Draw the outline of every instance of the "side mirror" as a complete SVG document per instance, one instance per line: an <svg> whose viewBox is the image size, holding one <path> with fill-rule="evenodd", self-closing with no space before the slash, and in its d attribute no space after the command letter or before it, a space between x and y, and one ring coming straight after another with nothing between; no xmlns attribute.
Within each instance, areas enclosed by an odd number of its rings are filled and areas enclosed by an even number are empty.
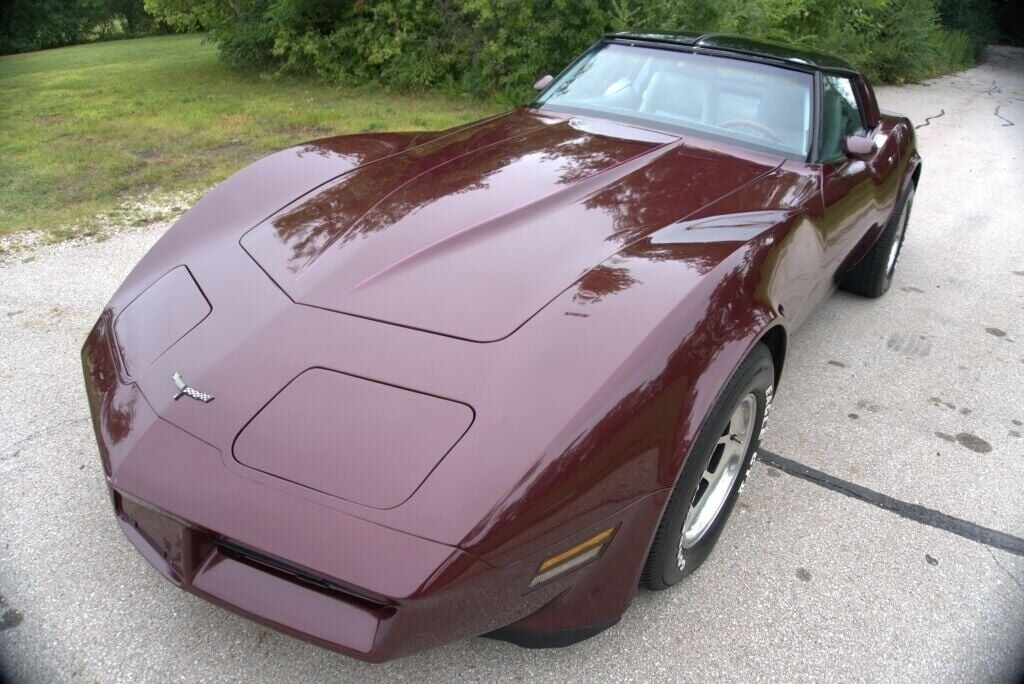
<svg viewBox="0 0 1024 684"><path fill-rule="evenodd" d="M843 149L846 154L855 158L862 158L872 156L877 150L877 146L872 138L865 136L852 135L845 138L843 142Z"/></svg>
<svg viewBox="0 0 1024 684"><path fill-rule="evenodd" d="M554 78L552 75L548 74L543 76L534 83L534 89L539 92L543 90L549 86L553 82Z"/></svg>

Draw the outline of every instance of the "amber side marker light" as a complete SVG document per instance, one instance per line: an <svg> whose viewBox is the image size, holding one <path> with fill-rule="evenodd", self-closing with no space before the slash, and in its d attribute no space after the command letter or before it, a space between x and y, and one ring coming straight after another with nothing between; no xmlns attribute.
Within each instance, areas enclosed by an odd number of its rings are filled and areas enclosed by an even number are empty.
<svg viewBox="0 0 1024 684"><path fill-rule="evenodd" d="M607 545L615 532L615 528L608 528L579 544L543 561L539 566L536 574L529 584L531 588L582 565L598 557Z"/></svg>

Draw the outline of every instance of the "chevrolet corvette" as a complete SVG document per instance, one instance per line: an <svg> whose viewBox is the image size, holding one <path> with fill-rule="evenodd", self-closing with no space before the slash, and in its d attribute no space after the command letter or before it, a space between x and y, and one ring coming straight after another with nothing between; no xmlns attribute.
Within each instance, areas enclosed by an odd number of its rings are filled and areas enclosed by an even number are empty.
<svg viewBox="0 0 1024 684"><path fill-rule="evenodd" d="M874 298L892 283L921 171L913 127L904 116L881 112L864 74L837 57L721 34L621 33L605 36L557 77L543 77L533 102L502 115L441 132L355 134L318 140L273 154L237 173L200 200L146 254L105 307L82 349L85 380L98 446L117 521L128 539L157 571L185 590L272 627L363 660L382 661L462 638L485 635L533 647L569 645L617 623L641 586L658 591L677 584L706 560L733 509L764 432L793 331L838 287Z"/></svg>

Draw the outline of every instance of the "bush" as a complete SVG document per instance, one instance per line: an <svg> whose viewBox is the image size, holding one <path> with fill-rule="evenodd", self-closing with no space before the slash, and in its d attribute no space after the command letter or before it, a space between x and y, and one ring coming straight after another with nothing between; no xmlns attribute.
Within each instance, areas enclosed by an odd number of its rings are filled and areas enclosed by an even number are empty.
<svg viewBox="0 0 1024 684"><path fill-rule="evenodd" d="M918 80L934 73L932 38L934 32L938 30L938 15L932 0L890 0L865 9L860 31L848 32L838 44L848 49L853 61L876 81L899 83Z"/></svg>
<svg viewBox="0 0 1024 684"><path fill-rule="evenodd" d="M976 40L962 30L936 29L929 38L929 46L933 56L933 69L931 75L936 75L964 69L969 67L976 62L977 49Z"/></svg>
<svg viewBox="0 0 1024 684"><path fill-rule="evenodd" d="M872 79L885 82L905 82L967 65L981 54L994 29L994 0L837 0L335 0L233 0L146 0L146 9L169 24L182 29L206 28L226 59L236 64L354 83L376 82L386 86L439 88L518 101L540 74L559 71L601 34L626 28L691 29L732 32L838 53L861 67Z"/></svg>
<svg viewBox="0 0 1024 684"><path fill-rule="evenodd" d="M160 28L151 16L144 11L143 0L0 0L0 54L33 51L80 43L143 35L154 32Z"/></svg>
<svg viewBox="0 0 1024 684"><path fill-rule="evenodd" d="M971 59L979 60L984 57L987 46L997 38L998 34L996 7L993 0L937 0L937 7L943 26L968 39Z"/></svg>

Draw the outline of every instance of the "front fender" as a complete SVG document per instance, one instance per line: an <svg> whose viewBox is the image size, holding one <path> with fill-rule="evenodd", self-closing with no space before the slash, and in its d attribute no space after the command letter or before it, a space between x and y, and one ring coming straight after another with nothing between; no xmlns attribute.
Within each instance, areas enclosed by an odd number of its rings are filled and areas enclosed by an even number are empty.
<svg viewBox="0 0 1024 684"><path fill-rule="evenodd" d="M754 222L727 231L710 228L698 243L647 239L633 245L584 276L530 324L550 327L550 332L590 361L580 366L604 378L531 470L462 546L500 567L532 554L554 555L596 531L613 525L618 529L604 558L580 576L570 591L515 627L536 630L561 630L616 620L633 597L657 523L701 425L733 371L770 328L785 324L772 298L772 255L785 247L781 238L796 223L792 216L766 212L759 217L769 223ZM597 360L615 357L607 366Z"/></svg>
<svg viewBox="0 0 1024 684"><path fill-rule="evenodd" d="M772 326L783 325L775 298L785 292L772 284L782 258L773 256L788 249L783 237L800 221L787 212L757 212L751 216L729 218L730 228L704 221L674 237L662 233L641 240L590 271L540 313L513 341L521 343L530 365L560 369L559 387L578 387L577 409L506 496L460 546L500 565L565 538L649 494L672 486L701 424L728 378L753 346ZM551 350L571 349L576 359L550 362Z"/></svg>

